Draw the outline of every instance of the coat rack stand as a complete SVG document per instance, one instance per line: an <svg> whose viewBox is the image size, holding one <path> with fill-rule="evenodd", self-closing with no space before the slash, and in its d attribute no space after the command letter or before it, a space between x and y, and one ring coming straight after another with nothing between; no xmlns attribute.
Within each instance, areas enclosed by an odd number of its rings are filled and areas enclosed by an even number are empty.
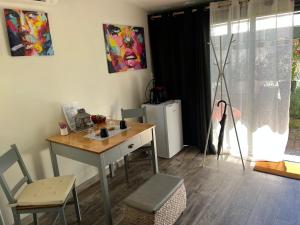
<svg viewBox="0 0 300 225"><path fill-rule="evenodd" d="M219 86L220 81L221 83L221 92L222 90L222 84L224 83L225 88L227 97L229 104L230 112L232 119L235 131L235 133L239 149L240 157L242 162L243 170L245 170L245 167L241 149L235 121L233 113L231 101L228 90L227 84L224 73L225 67L228 63L227 63L229 52L231 48L232 43L234 42L233 37L234 36L232 33L230 40L227 51L224 63L222 61L222 41L220 36L220 62L219 62L216 54L215 47L212 41L213 40L210 40L210 44L211 44L216 63L218 70L219 74L218 76L216 90L215 90L213 102L212 109L209 126L206 139L205 148L202 166L204 166L207 153L208 143L212 126L213 112L214 107L216 102L216 97Z"/></svg>

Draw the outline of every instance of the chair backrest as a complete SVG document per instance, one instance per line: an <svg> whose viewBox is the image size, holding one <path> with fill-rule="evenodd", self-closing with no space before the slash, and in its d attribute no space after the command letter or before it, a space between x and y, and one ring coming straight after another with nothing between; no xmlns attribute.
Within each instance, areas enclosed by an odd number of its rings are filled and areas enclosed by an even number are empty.
<svg viewBox="0 0 300 225"><path fill-rule="evenodd" d="M26 183L32 183L32 180L27 170L19 152L16 145L11 145L11 148L4 154L0 157L0 184L8 200L9 204L13 204L17 202L16 201L14 197L15 195L22 186ZM24 177L11 189L9 187L4 176L4 172L8 170L14 163L18 162L18 164L21 170Z"/></svg>
<svg viewBox="0 0 300 225"><path fill-rule="evenodd" d="M130 109L123 109L122 107L121 112L122 120L126 119L127 118L137 118L142 119L143 123L146 123L147 122L146 107L140 107L142 108Z"/></svg>

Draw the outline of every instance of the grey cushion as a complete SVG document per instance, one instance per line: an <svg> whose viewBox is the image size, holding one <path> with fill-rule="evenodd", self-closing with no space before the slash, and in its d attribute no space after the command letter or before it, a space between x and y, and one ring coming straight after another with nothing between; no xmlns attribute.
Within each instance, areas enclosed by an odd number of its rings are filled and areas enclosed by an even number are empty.
<svg viewBox="0 0 300 225"><path fill-rule="evenodd" d="M131 207L136 208L149 213L155 212L159 210L176 190L182 185L183 179L179 177L168 175L160 174L156 174L147 181L142 185L135 191L125 199L125 204Z"/></svg>

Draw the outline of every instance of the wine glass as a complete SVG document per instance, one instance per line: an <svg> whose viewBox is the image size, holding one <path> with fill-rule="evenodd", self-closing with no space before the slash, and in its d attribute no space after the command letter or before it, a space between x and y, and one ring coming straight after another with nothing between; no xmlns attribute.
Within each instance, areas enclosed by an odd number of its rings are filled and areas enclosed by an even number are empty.
<svg viewBox="0 0 300 225"><path fill-rule="evenodd" d="M107 120L107 128L108 130L113 129L114 129L116 125L114 119L113 121L112 117L108 117Z"/></svg>

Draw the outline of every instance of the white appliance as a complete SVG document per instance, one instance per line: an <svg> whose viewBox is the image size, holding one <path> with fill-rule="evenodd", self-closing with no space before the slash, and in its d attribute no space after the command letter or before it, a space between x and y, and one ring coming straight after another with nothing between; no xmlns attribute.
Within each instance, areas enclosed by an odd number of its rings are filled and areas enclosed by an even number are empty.
<svg viewBox="0 0 300 225"><path fill-rule="evenodd" d="M182 123L181 104L181 100L173 100L158 104L143 104L146 108L147 118L147 122L156 125L156 135L157 153L159 157L167 158L171 158L180 151L183 147Z"/></svg>

